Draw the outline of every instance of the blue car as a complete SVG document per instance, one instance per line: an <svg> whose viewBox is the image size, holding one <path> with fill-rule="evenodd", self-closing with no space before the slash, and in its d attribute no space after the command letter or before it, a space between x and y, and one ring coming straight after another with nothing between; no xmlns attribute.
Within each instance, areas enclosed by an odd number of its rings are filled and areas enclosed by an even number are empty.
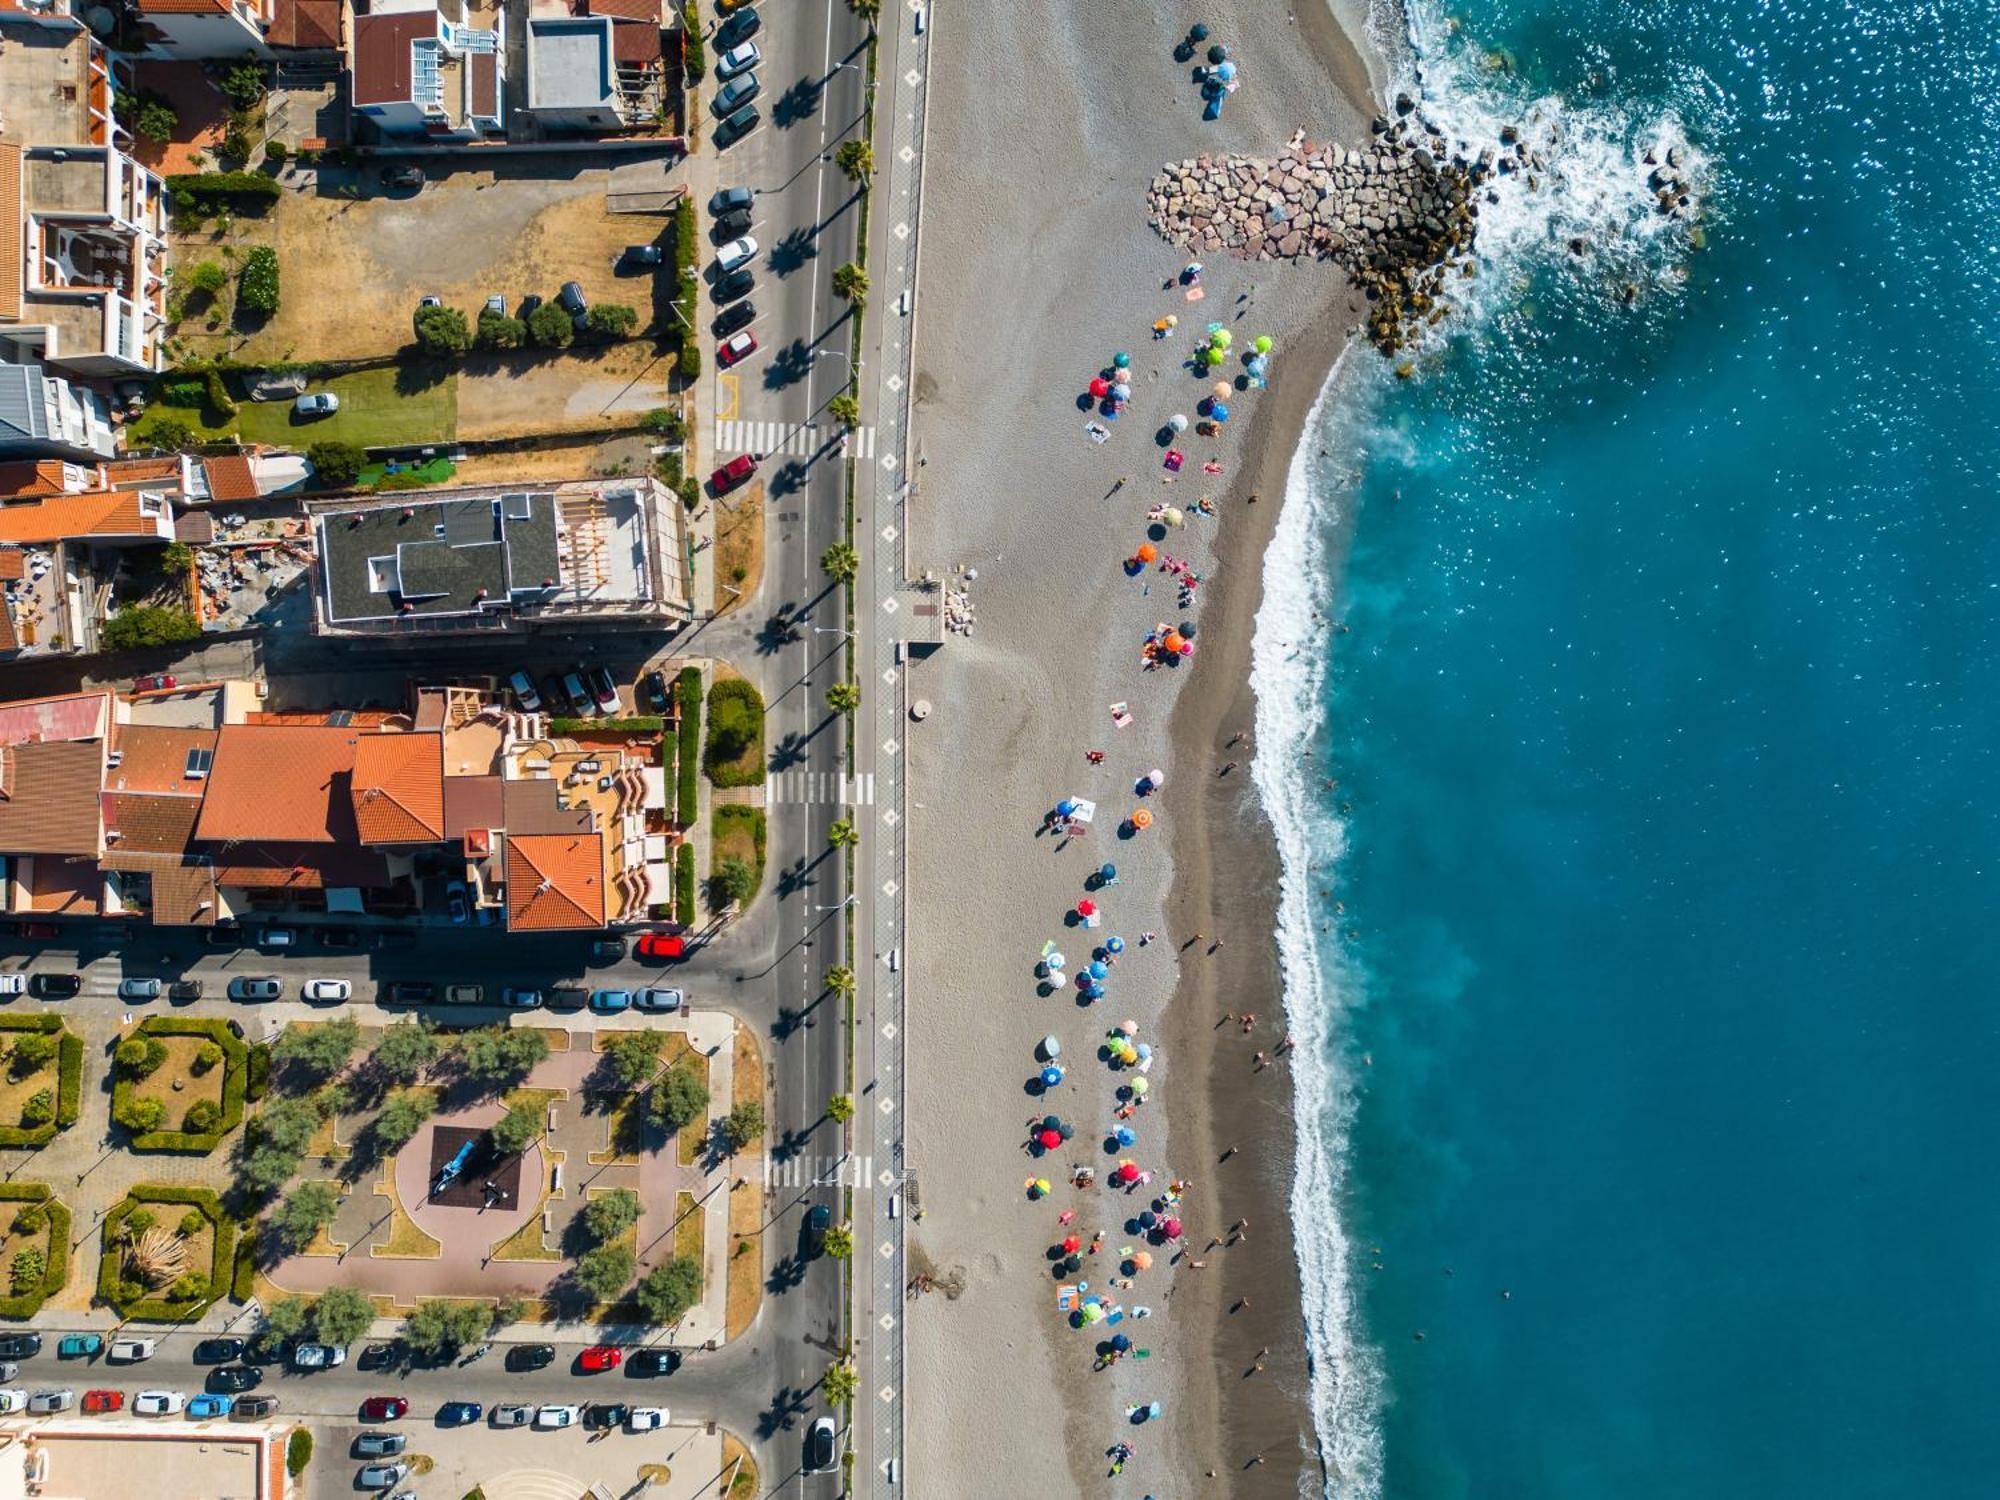
<svg viewBox="0 0 2000 1500"><path fill-rule="evenodd" d="M203 1393L190 1399L185 1408L188 1419L200 1419L228 1416L234 1405L234 1399L231 1395Z"/></svg>
<svg viewBox="0 0 2000 1500"><path fill-rule="evenodd" d="M590 997L589 1006L591 1010L607 1014L621 1012L631 1008L632 1000L630 992L622 989L606 989L593 991Z"/></svg>
<svg viewBox="0 0 2000 1500"><path fill-rule="evenodd" d="M469 1401L454 1401L445 1403L439 1409L436 1420L442 1426L470 1425L480 1420L484 1409L480 1403Z"/></svg>

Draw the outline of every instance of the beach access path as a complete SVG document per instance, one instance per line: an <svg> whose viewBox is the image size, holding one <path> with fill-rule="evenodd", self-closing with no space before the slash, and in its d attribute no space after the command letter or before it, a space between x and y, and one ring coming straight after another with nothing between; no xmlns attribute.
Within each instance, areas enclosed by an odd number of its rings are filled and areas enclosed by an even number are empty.
<svg viewBox="0 0 2000 1500"><path fill-rule="evenodd" d="M1247 7L1220 24L1245 80L1220 122L1206 123L1187 67L1172 58L1180 21L1128 0L1083 6L1030 0L1011 7L949 7L934 16L913 441L924 459L909 514L913 568L975 568L976 629L912 672L938 712L911 732L910 1094L907 1167L921 1178L924 1219L909 1226L910 1265L953 1289L905 1304L912 1492L1108 1494L1106 1450L1123 1438L1137 1449L1119 1484L1128 1492L1291 1495L1318 1464L1303 1415L1306 1379L1284 1198L1292 1137L1281 1069L1253 1075L1239 1039L1174 1013L1199 988L1228 988L1233 1006L1279 1017L1269 945L1275 866L1247 780L1215 804L1209 741L1232 711L1248 726L1243 666L1262 553L1301 420L1353 318L1348 291L1332 268L1210 264L1198 304L1162 289L1183 260L1145 226L1144 187L1164 161L1231 148L1271 155L1298 130L1352 144L1366 138L1365 70L1324 14ZM1135 1203L1098 1190L1029 1203L1024 1178L1063 1179L1072 1160L1102 1167L1114 1080L1092 1054L1105 1029L1130 1016L1164 1050L1132 1154L1164 1180L1190 1174L1190 1248L1247 1215L1257 1234L1194 1271L1157 1265L1120 1298L1155 1314L1125 1325L1152 1356L1092 1371L1095 1336L1066 1327L1046 1256L1065 1206L1116 1246ZM1155 429L1206 391L1180 364L1207 320L1278 339L1271 391L1250 396L1215 442L1187 437L1183 477L1164 486ZM1168 549L1200 570L1202 654L1179 671L1140 671L1140 640L1158 622L1185 617L1164 574L1124 574L1155 500L1188 507L1207 491L1220 516L1172 533ZM1038 997L1031 966L1049 938L1086 955L1091 941L1061 921L1103 860L1119 865L1102 930L1128 940L1104 1003L1084 1011L1068 989ZM1134 402L1105 445L1088 442L1076 398L1116 349L1132 352ZM1046 809L1071 793L1100 801L1095 832L1067 847L1036 833ZM1152 831L1121 841L1134 779L1156 765L1169 772ZM1052 1110L1077 1124L1071 1148L1034 1162L1023 1151L1025 1119ZM1029 1096L1035 1041L1060 1036L1070 1076L1047 1097ZM1214 819L1226 809L1232 827L1208 832L1194 876L1176 869L1182 819ZM1215 1192L1217 1142L1253 1132L1237 1185ZM1212 889L1229 884L1230 946L1210 956ZM1272 1350L1253 1380L1229 1363L1244 1344ZM1170 310L1182 318L1177 340L1152 342L1150 325ZM1129 1426L1127 1407L1159 1400L1163 1420ZM1081 1275L1101 1287L1116 1269L1095 1260ZM1175 719L1175 699L1183 691L1207 707ZM1115 729L1107 705L1124 701L1134 722ZM1257 1307L1228 1313L1254 1284Z"/></svg>

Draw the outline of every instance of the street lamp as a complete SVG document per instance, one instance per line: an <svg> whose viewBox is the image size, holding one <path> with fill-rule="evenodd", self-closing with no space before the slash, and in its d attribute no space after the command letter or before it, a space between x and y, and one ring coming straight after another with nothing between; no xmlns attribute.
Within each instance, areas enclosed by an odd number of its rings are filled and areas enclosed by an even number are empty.
<svg viewBox="0 0 2000 1500"><path fill-rule="evenodd" d="M824 912L833 912L842 910L858 902L858 893L852 893L840 903L833 905L826 905L820 904L815 906L816 910Z"/></svg>
<svg viewBox="0 0 2000 1500"><path fill-rule="evenodd" d="M851 640L856 638L855 633L842 627L814 627L814 633L829 633L843 636Z"/></svg>

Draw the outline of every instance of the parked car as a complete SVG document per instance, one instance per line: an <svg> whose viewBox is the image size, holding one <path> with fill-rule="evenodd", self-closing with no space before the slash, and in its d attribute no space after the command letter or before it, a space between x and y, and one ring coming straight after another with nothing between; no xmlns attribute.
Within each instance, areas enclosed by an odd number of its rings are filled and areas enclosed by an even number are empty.
<svg viewBox="0 0 2000 1500"><path fill-rule="evenodd" d="M425 174L421 168L413 164L384 166L378 175L383 187L392 190L411 190L420 189L426 181Z"/></svg>
<svg viewBox="0 0 2000 1500"><path fill-rule="evenodd" d="M263 929L256 934L256 941L259 946L278 949L287 949L296 948L298 944L298 932L294 929L278 926L272 926Z"/></svg>
<svg viewBox="0 0 2000 1500"><path fill-rule="evenodd" d="M679 988L647 987L634 991L634 1005L637 1010L651 1012L674 1012L682 1008L683 996Z"/></svg>
<svg viewBox="0 0 2000 1500"><path fill-rule="evenodd" d="M434 982L419 980L396 980L388 985L388 995L393 1002L404 1004L427 1004L436 1001L438 989Z"/></svg>
<svg viewBox="0 0 2000 1500"><path fill-rule="evenodd" d="M623 1403L607 1402L586 1405L583 1415L583 1425L588 1429L596 1431L610 1430L622 1426L631 1409Z"/></svg>
<svg viewBox="0 0 2000 1500"><path fill-rule="evenodd" d="M613 676L607 668L599 667L591 670L588 676L588 684L595 704L606 716L616 717L623 713L623 708Z"/></svg>
<svg viewBox="0 0 2000 1500"><path fill-rule="evenodd" d="M804 1254L807 1259L816 1259L824 1253L828 1231L831 1225L831 1208L824 1204L816 1204L809 1211L802 1224L802 1239Z"/></svg>
<svg viewBox="0 0 2000 1500"><path fill-rule="evenodd" d="M663 712L671 705L671 693L664 673L657 669L651 669L640 676L635 686L635 696L644 707L657 713Z"/></svg>
<svg viewBox="0 0 2000 1500"><path fill-rule="evenodd" d="M340 409L339 396L330 392L304 393L296 397L293 404L294 414L301 417L314 418L332 415Z"/></svg>
<svg viewBox="0 0 2000 1500"><path fill-rule="evenodd" d="M64 999L73 997L81 991L83 982L80 976L69 973L40 973L32 976L29 981L29 993L36 998L47 999Z"/></svg>
<svg viewBox="0 0 2000 1500"><path fill-rule="evenodd" d="M686 953L686 940L677 934L648 933L641 936L635 946L636 957L664 960L684 958Z"/></svg>
<svg viewBox="0 0 2000 1500"><path fill-rule="evenodd" d="M123 1391L110 1389L95 1389L84 1392L80 1410L85 1414L98 1414L121 1411L125 1404L125 1395Z"/></svg>
<svg viewBox="0 0 2000 1500"><path fill-rule="evenodd" d="M561 1429L573 1426L579 1421L579 1408L573 1405L550 1404L541 1406L535 1414L534 1425L540 1429Z"/></svg>
<svg viewBox="0 0 2000 1500"><path fill-rule="evenodd" d="M520 1009L538 1009L543 1003L543 996L539 990L531 988L508 987L502 990L502 1004L509 1008Z"/></svg>
<svg viewBox="0 0 2000 1500"><path fill-rule="evenodd" d="M746 330L737 333L722 341L718 348L718 364L724 368L732 367L755 352L759 346L755 334Z"/></svg>
<svg viewBox="0 0 2000 1500"><path fill-rule="evenodd" d="M746 236L726 243L717 250L716 265L718 274L726 274L744 266L755 259L760 248L754 237Z"/></svg>
<svg viewBox="0 0 2000 1500"><path fill-rule="evenodd" d="M0 1334L0 1358L15 1360L31 1358L39 1354L43 1347L43 1336L35 1331Z"/></svg>
<svg viewBox="0 0 2000 1500"><path fill-rule="evenodd" d="M559 713L566 709L573 710L574 706L567 693L559 674L551 674L543 679L542 694L552 712Z"/></svg>
<svg viewBox="0 0 2000 1500"><path fill-rule="evenodd" d="M349 981L342 979L315 979L307 981L301 992L303 999L311 1003L340 1003L351 999L352 987Z"/></svg>
<svg viewBox="0 0 2000 1500"><path fill-rule="evenodd" d="M619 937L593 939L588 949L590 961L595 964L614 963L623 959L627 953L624 939Z"/></svg>
<svg viewBox="0 0 2000 1500"><path fill-rule="evenodd" d="M509 683L521 708L529 712L535 712L540 709L542 700L537 692L529 675L523 671L516 671L510 676Z"/></svg>
<svg viewBox="0 0 2000 1500"><path fill-rule="evenodd" d="M344 1363L348 1354L344 1347L311 1342L296 1344L291 1353L291 1364L294 1369L302 1371L332 1368Z"/></svg>
<svg viewBox="0 0 2000 1500"><path fill-rule="evenodd" d="M722 310L714 320L712 325L714 333L720 338L745 328L755 320L757 313L754 303L746 299Z"/></svg>
<svg viewBox="0 0 2000 1500"><path fill-rule="evenodd" d="M28 976L23 973L14 973L0 974L0 997L17 997L27 994Z"/></svg>
<svg viewBox="0 0 2000 1500"><path fill-rule="evenodd" d="M151 674L137 679L133 685L133 692L138 693L173 690L177 685L177 678L170 674Z"/></svg>
<svg viewBox="0 0 2000 1500"><path fill-rule="evenodd" d="M748 480L757 471L758 461L756 455L744 454L734 458L711 474L711 487L717 495L729 492Z"/></svg>
<svg viewBox="0 0 2000 1500"><path fill-rule="evenodd" d="M739 185L720 189L711 197L708 207L712 217L750 208L754 200L754 190L748 186Z"/></svg>
<svg viewBox="0 0 2000 1500"><path fill-rule="evenodd" d="M683 1361L683 1356L679 1350L669 1347L655 1347L634 1351L627 1365L628 1373L635 1376L648 1377L670 1376L679 1369Z"/></svg>
<svg viewBox="0 0 2000 1500"><path fill-rule="evenodd" d="M714 133L713 142L718 150L725 149L755 128L761 121L761 116L754 104L745 104L719 123Z"/></svg>
<svg viewBox="0 0 2000 1500"><path fill-rule="evenodd" d="M710 233L714 241L719 242L747 233L753 227L754 219L752 211L746 208L733 210L716 218L711 225Z"/></svg>
<svg viewBox="0 0 2000 1500"><path fill-rule="evenodd" d="M535 1409L531 1405L510 1403L495 1405L491 1412L490 1421L494 1427L515 1427L529 1424L534 1419Z"/></svg>
<svg viewBox="0 0 2000 1500"><path fill-rule="evenodd" d="M623 248L617 262L619 266L635 268L656 267L663 263L664 257L662 249L656 244L633 244Z"/></svg>
<svg viewBox="0 0 2000 1500"><path fill-rule="evenodd" d="M588 303L579 283L571 281L563 284L556 299L558 305L571 314L574 326L581 332L587 321Z"/></svg>
<svg viewBox="0 0 2000 1500"><path fill-rule="evenodd" d="M761 26L761 18L756 10L747 5L731 13L717 29L712 38L712 45L717 48L732 48L756 33Z"/></svg>
<svg viewBox="0 0 2000 1500"><path fill-rule="evenodd" d="M25 1411L29 1398L28 1391L18 1388L0 1389L0 1416Z"/></svg>
<svg viewBox="0 0 2000 1500"><path fill-rule="evenodd" d="M365 1432L356 1437L353 1444L353 1455L359 1457L393 1457L401 1454L406 1448L407 1436L399 1432Z"/></svg>
<svg viewBox="0 0 2000 1500"><path fill-rule="evenodd" d="M131 977L120 980L116 994L121 1001L132 1002L146 1002L158 999L164 990L164 983L156 978Z"/></svg>
<svg viewBox="0 0 2000 1500"><path fill-rule="evenodd" d="M364 1372L388 1368L400 1362L405 1351L400 1341L367 1344L356 1359L356 1368Z"/></svg>
<svg viewBox="0 0 2000 1500"><path fill-rule="evenodd" d="M204 941L207 945L217 947L239 947L247 941L247 935L240 926L231 924L219 924L205 932Z"/></svg>
<svg viewBox="0 0 2000 1500"><path fill-rule="evenodd" d="M814 1421L808 1431L804 1445L802 1468L805 1473L831 1472L835 1468L836 1430L833 1419L823 1416Z"/></svg>
<svg viewBox="0 0 2000 1500"><path fill-rule="evenodd" d="M218 1366L210 1370L206 1379L206 1386L211 1391L235 1394L251 1389L260 1384L263 1378L263 1372L260 1368L248 1365L234 1364Z"/></svg>
<svg viewBox="0 0 2000 1500"><path fill-rule="evenodd" d="M481 316L486 317L503 318L507 316L507 305L506 298L500 294L491 294L485 299Z"/></svg>
<svg viewBox="0 0 2000 1500"><path fill-rule="evenodd" d="M483 1411L481 1403L470 1401L452 1401L440 1405L436 1419L439 1424L446 1426L469 1425L478 1421Z"/></svg>
<svg viewBox="0 0 2000 1500"><path fill-rule="evenodd" d="M476 1005L484 1002L484 992L483 985L475 983L458 983L447 986L444 996L445 1002L449 1004Z"/></svg>
<svg viewBox="0 0 2000 1500"><path fill-rule="evenodd" d="M64 1336L59 1341L57 1352L58 1358L64 1359L77 1358L95 1358L104 1349L104 1340L100 1335L93 1333L78 1333Z"/></svg>
<svg viewBox="0 0 2000 1500"><path fill-rule="evenodd" d="M60 1388L36 1392L27 1404L29 1412L35 1414L52 1414L67 1410L75 1404L75 1392L68 1388Z"/></svg>
<svg viewBox="0 0 2000 1500"><path fill-rule="evenodd" d="M195 1396L187 1403L186 1416L191 1420L228 1416L233 1408L234 1402L232 1395L224 1393L203 1393Z"/></svg>
<svg viewBox="0 0 2000 1500"><path fill-rule="evenodd" d="M715 73L718 82L730 80L755 68L762 60L760 48L752 41L744 41L731 46L720 54L716 60Z"/></svg>
<svg viewBox="0 0 2000 1500"><path fill-rule="evenodd" d="M510 1347L505 1358L505 1367L511 1371L530 1371L542 1369L552 1363L556 1356L556 1350L552 1344L518 1344Z"/></svg>
<svg viewBox="0 0 2000 1500"><path fill-rule="evenodd" d="M409 1464L399 1461L386 1463L369 1464L360 1468L356 1479L357 1487L363 1489L385 1489L399 1482L409 1471Z"/></svg>
<svg viewBox="0 0 2000 1500"><path fill-rule="evenodd" d="M588 1007L599 1014L617 1014L629 1009L632 1003L631 992L621 989L601 989L592 991Z"/></svg>
<svg viewBox="0 0 2000 1500"><path fill-rule="evenodd" d="M146 1390L138 1393L133 1404L134 1414L156 1416L181 1413L186 1404L186 1397L182 1392L166 1390Z"/></svg>
<svg viewBox="0 0 2000 1500"><path fill-rule="evenodd" d="M171 983L168 988L168 1000L173 1003L188 1003L201 999L203 992L203 981L197 978L178 980Z"/></svg>
<svg viewBox="0 0 2000 1500"><path fill-rule="evenodd" d="M254 977L240 976L229 981L227 992L229 999L237 1001L275 1001L282 997L284 990L283 981L275 977Z"/></svg>
<svg viewBox="0 0 2000 1500"><path fill-rule="evenodd" d="M22 926L22 935L29 939L48 940L59 938L63 932L61 926L55 922L30 920Z"/></svg>
<svg viewBox="0 0 2000 1500"><path fill-rule="evenodd" d="M152 1338L130 1337L116 1339L111 1343L108 1353L108 1360L119 1363L138 1363L152 1358L157 1348L157 1340Z"/></svg>
<svg viewBox="0 0 2000 1500"><path fill-rule="evenodd" d="M580 986L553 986L545 993L545 1004L548 1009L570 1011L583 1009L588 1002L589 990Z"/></svg>
<svg viewBox="0 0 2000 1500"><path fill-rule="evenodd" d="M601 1344L585 1348L578 1357L578 1366L584 1372L600 1372L617 1368L623 1359L623 1350L620 1346Z"/></svg>
<svg viewBox="0 0 2000 1500"><path fill-rule="evenodd" d="M523 298L517 317L524 322L543 304L544 300L539 294L529 294Z"/></svg>
<svg viewBox="0 0 2000 1500"><path fill-rule="evenodd" d="M343 926L328 926L311 929L315 941L322 947L335 950L351 950L360 947L360 934L355 928Z"/></svg>
<svg viewBox="0 0 2000 1500"><path fill-rule="evenodd" d="M221 1364L242 1358L248 1342L239 1338L215 1337L200 1340L195 1346L192 1355L194 1362L200 1364Z"/></svg>
<svg viewBox="0 0 2000 1500"><path fill-rule="evenodd" d="M445 904L451 921L455 924L464 924L469 920L470 910L467 886L461 881L451 881L445 888Z"/></svg>
<svg viewBox="0 0 2000 1500"><path fill-rule="evenodd" d="M391 1421L401 1419L408 1412L408 1400L402 1397L391 1395L380 1395L366 1398L359 1407L361 1420L370 1422Z"/></svg>
<svg viewBox="0 0 2000 1500"><path fill-rule="evenodd" d="M746 267L719 278L711 288L711 300L718 306L723 306L745 296L753 290L755 282L754 272Z"/></svg>
<svg viewBox="0 0 2000 1500"><path fill-rule="evenodd" d="M263 1418L274 1414L279 1408L278 1397L271 1395L249 1395L237 1400L233 1415L241 1419Z"/></svg>
<svg viewBox="0 0 2000 1500"><path fill-rule="evenodd" d="M742 108L758 95L762 87L755 72L747 72L735 78L717 92L713 104L713 112L716 116L725 117Z"/></svg>

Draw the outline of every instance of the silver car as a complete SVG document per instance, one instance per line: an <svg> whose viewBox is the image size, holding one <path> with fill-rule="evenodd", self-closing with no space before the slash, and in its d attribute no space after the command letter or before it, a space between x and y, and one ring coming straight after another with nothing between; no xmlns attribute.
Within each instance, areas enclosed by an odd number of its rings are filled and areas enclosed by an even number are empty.
<svg viewBox="0 0 2000 1500"><path fill-rule="evenodd" d="M156 978L127 978L120 981L117 993L121 1001L149 1001L157 999L163 992L163 982Z"/></svg>
<svg viewBox="0 0 2000 1500"><path fill-rule="evenodd" d="M37 1392L29 1400L28 1409L31 1413L42 1414L56 1413L70 1409L76 1400L72 1389L63 1388Z"/></svg>
<svg viewBox="0 0 2000 1500"><path fill-rule="evenodd" d="M362 1467L357 1476L357 1487L363 1489L385 1489L401 1480L409 1471L409 1465L401 1461L384 1464L372 1464Z"/></svg>
<svg viewBox="0 0 2000 1500"><path fill-rule="evenodd" d="M500 1404L493 1407L491 1414L491 1424L497 1427L515 1427L527 1425L533 1420L535 1410L532 1406L520 1404Z"/></svg>

